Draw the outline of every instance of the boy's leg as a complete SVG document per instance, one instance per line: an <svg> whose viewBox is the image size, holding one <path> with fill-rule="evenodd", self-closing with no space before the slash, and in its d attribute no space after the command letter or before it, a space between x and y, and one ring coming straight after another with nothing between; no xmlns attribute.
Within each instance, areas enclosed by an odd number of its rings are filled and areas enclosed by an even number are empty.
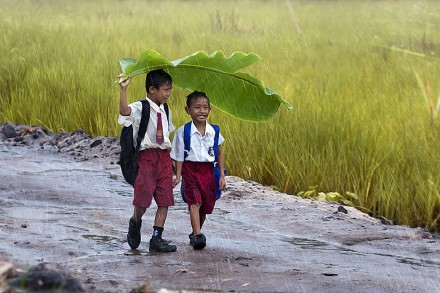
<svg viewBox="0 0 440 293"><path fill-rule="evenodd" d="M153 234L150 240L149 247L150 252L173 252L177 250L176 246L170 243L171 241L162 239L162 233L163 231L168 209L168 207L164 207L158 206L156 213L153 229Z"/></svg>
<svg viewBox="0 0 440 293"><path fill-rule="evenodd" d="M167 217L168 207L166 206L158 206L157 209L155 218L154 223L155 226L163 228Z"/></svg>
<svg viewBox="0 0 440 293"><path fill-rule="evenodd" d="M142 217L145 213L146 212L146 208L142 208L137 206L134 206L133 217L134 221L138 223L142 221Z"/></svg>
<svg viewBox="0 0 440 293"><path fill-rule="evenodd" d="M168 151L158 151L158 160L157 175L156 188L154 196L155 201L158 206L156 212L153 229L153 234L150 240L150 251L161 252L174 252L178 248L174 245L170 244L170 241L162 239L162 234L168 211L168 207L174 205L174 199L172 183L172 166Z"/></svg>
<svg viewBox="0 0 440 293"><path fill-rule="evenodd" d="M168 207L158 206L156 212L153 228L153 235L151 236L157 236L161 238L162 238L162 233L164 229L164 225L166 220L168 209ZM169 240L164 240L165 242L170 243L172 242Z"/></svg>
<svg viewBox="0 0 440 293"><path fill-rule="evenodd" d="M168 207L170 206L174 206L174 199L172 181L172 163L168 151L164 150L157 151L158 158L156 178L154 183L155 187L154 194L154 199L158 207L156 213L154 225L160 227L164 227L165 222L167 217Z"/></svg>
<svg viewBox="0 0 440 293"><path fill-rule="evenodd" d="M127 241L131 249L135 249L140 245L141 241L141 235L142 217L146 210L147 209L135 206L134 205L134 209L132 218L130 218L129 223L129 229L127 235Z"/></svg>
<svg viewBox="0 0 440 293"><path fill-rule="evenodd" d="M193 231L193 232L190 236L190 245L192 245L194 249L198 250L203 249L206 245L206 239L203 233L201 233L201 227L203 224L200 220L205 218L201 218L200 209L201 204L192 204L194 205L190 205L190 214L191 224Z"/></svg>
<svg viewBox="0 0 440 293"><path fill-rule="evenodd" d="M199 211L200 226L200 230L201 230L206 218L206 214L201 208Z"/></svg>
<svg viewBox="0 0 440 293"><path fill-rule="evenodd" d="M206 239L201 230L206 218L206 213L212 213L213 207L215 203L215 189L212 163L189 162L185 161L182 168L182 174L183 180L182 182L186 200L189 207L191 224L193 231L189 236L190 242L194 249L203 249L206 245ZM212 195L213 198L210 201L206 202L205 195Z"/></svg>
<svg viewBox="0 0 440 293"><path fill-rule="evenodd" d="M194 236L195 235L201 234L201 230L200 213L200 204L193 204L189 206L190 214L190 219L193 232Z"/></svg>
<svg viewBox="0 0 440 293"><path fill-rule="evenodd" d="M150 240L149 246L149 250L152 252L173 252L177 250L176 246L170 243L172 241L166 240L165 241L162 237L162 233L164 229L163 226L156 226L156 223L160 223L158 225L164 224L164 221L158 220L160 221L156 222L156 219L160 218L163 216L158 216L158 212L159 214L164 211L159 211L159 210L163 210L158 208L157 214L156 212L155 226L153 226L153 235Z"/></svg>
<svg viewBox="0 0 440 293"><path fill-rule="evenodd" d="M152 158L154 158L154 152L146 151L142 151L139 153L138 166L139 166L138 175L135 182L133 204L134 208L133 215L129 221L129 228L127 236L127 241L131 249L135 249L141 244L141 233L142 217L147 209L151 204L153 197L154 189L154 185L152 182L156 176L155 166L152 162Z"/></svg>
<svg viewBox="0 0 440 293"><path fill-rule="evenodd" d="M157 209L154 222L152 239L151 237L150 242L149 250L153 252L173 252L177 250L176 246L169 243L172 241L162 239L162 233L164 229L164 225L167 217L168 207L166 206L158 206Z"/></svg>
<svg viewBox="0 0 440 293"><path fill-rule="evenodd" d="M199 224L200 222L199 228L200 226L199 232L200 230L199 234L202 234L201 231L203 225L206 218L206 214L199 208ZM193 231L189 236L190 241L190 245L193 246L194 246L194 237L195 233ZM190 208L189 210L191 210ZM196 218L196 215L195 216ZM194 228L193 229L194 231Z"/></svg>
<svg viewBox="0 0 440 293"><path fill-rule="evenodd" d="M173 241L164 239L162 237L162 233L164 229L164 225L167 217L168 207L161 207L159 206L156 211L156 212L153 229L153 236L157 236L162 238L162 240L166 243L170 243Z"/></svg>

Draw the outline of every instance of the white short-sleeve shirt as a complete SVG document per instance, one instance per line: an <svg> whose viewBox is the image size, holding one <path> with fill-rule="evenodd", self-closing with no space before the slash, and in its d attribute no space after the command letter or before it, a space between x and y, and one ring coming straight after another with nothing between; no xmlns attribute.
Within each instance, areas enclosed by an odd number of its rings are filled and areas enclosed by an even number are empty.
<svg viewBox="0 0 440 293"><path fill-rule="evenodd" d="M154 148L167 149L171 148L170 133L174 130L174 126L172 123L171 110L169 110L169 121L167 118L164 106L162 105L159 106L147 97L146 98L150 105L150 119L148 123L147 130L144 139L142 140L140 149L143 150L149 148ZM132 113L128 116L119 115L118 119L118 123L126 127L133 125L133 138L135 143L136 141L138 132L141 118L142 114L142 103L139 101L129 104ZM156 143L157 119L159 111L161 114L162 123L163 127L164 141L165 142L160 145Z"/></svg>
<svg viewBox="0 0 440 293"><path fill-rule="evenodd" d="M212 148L214 144L215 131L213 127L208 123L206 125L205 135L203 137L195 126L193 122L191 122L190 141L190 150L186 159L187 161L200 162L215 162L214 154ZM171 153L170 154L171 158L176 161L184 161L184 126L181 126L176 132L173 140ZM224 139L220 132L218 143L219 147L224 141Z"/></svg>

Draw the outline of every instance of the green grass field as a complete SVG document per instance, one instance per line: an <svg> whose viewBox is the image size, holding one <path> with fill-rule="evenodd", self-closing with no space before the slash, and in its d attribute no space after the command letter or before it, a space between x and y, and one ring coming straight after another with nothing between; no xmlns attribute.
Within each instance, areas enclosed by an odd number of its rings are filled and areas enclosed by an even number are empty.
<svg viewBox="0 0 440 293"><path fill-rule="evenodd" d="M80 128L94 135L118 135L121 127L117 124L119 89L114 82L120 70L118 60L123 57L137 57L145 49L154 49L172 61L200 50L209 52L223 50L227 56L236 51L255 52L264 59L247 68L247 72L260 79L294 106L293 111L282 108L271 120L261 123L243 122L213 107L209 121L220 125L226 139L225 152L229 174L257 181L285 192L314 198L341 201L356 206L372 215L390 218L396 223L440 231L440 149L438 111L440 92L440 1L199 1L195 0L179 1L79 1L2 1L0 13L0 120L4 122L43 126L55 132L70 131ZM175 125L180 126L189 119L183 109L187 91L174 87L170 100ZM134 101L144 97L143 77L136 77L129 89L129 100Z"/></svg>

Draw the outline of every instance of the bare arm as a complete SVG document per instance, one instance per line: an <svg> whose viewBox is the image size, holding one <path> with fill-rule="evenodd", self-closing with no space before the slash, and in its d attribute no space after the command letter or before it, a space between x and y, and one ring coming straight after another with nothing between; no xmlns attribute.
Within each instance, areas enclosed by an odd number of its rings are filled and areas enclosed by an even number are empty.
<svg viewBox="0 0 440 293"><path fill-rule="evenodd" d="M218 157L217 162L219 167L220 173L220 177L219 186L220 190L224 190L226 187L225 175L224 170L224 158L222 148L223 147L219 146L218 151Z"/></svg>
<svg viewBox="0 0 440 293"><path fill-rule="evenodd" d="M173 181L173 187L175 187L181 180L181 174L183 163L183 161L175 161L176 165L176 177Z"/></svg>
<svg viewBox="0 0 440 293"><path fill-rule="evenodd" d="M128 78L128 79L120 83L119 82L120 88L120 93L119 110L121 115L124 116L129 116L131 113L131 109L128 105L127 99L126 96L126 91L129 84L131 80L131 78ZM124 76L124 74L120 74L118 77Z"/></svg>

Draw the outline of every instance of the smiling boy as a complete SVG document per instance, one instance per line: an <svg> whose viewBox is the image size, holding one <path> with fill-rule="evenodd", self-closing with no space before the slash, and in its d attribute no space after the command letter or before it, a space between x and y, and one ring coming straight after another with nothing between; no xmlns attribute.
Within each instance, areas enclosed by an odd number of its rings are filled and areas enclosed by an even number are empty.
<svg viewBox="0 0 440 293"><path fill-rule="evenodd" d="M207 214L212 214L216 200L216 185L214 173L215 152L213 151L216 132L213 126L206 121L208 117L211 109L209 99L205 93L196 91L187 96L186 111L191 117L190 144L189 152L185 155L184 131L184 126L180 127L174 136L171 154L171 158L176 161L176 177L173 182L174 187L182 180L182 183L185 200L189 207L192 232L189 236L190 242L194 249L203 249L206 245L206 236L200 231L203 225ZM223 191L226 185L224 171L224 162L223 153L220 147L224 141L223 137L219 132L218 137L218 154L217 163L220 170L219 189Z"/></svg>

